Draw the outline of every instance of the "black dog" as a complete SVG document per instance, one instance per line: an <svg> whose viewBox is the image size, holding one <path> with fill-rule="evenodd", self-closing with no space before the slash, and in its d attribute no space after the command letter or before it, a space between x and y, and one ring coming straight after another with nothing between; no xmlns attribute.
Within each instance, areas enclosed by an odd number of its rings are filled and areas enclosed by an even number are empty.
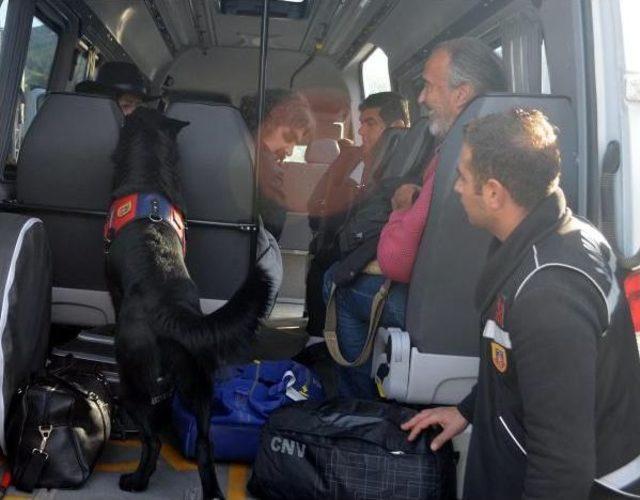
<svg viewBox="0 0 640 500"><path fill-rule="evenodd" d="M140 428L142 443L141 461L135 472L120 477L120 488L127 491L144 491L155 468L161 445L158 434L163 406L161 402L169 399L174 385L197 418L197 461L205 499L223 498L215 473L212 448L209 442L210 402L212 391L211 374L215 369L248 346L267 307L269 284L263 271L258 267L226 305L206 317L201 311L198 291L185 266L180 232L184 208L176 166L177 158L176 136L187 123L167 118L155 110L139 108L126 119L114 157L115 169L113 201L105 234L108 243L107 276L117 315L116 355L120 372L123 403ZM139 209L146 204L149 214L139 216ZM127 223L118 228L117 220ZM138 217L126 221L137 213Z"/></svg>

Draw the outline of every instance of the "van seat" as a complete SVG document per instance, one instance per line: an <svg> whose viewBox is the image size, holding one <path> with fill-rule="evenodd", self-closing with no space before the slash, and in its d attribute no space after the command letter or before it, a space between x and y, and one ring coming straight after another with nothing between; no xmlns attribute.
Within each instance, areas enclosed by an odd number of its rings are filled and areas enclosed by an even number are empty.
<svg viewBox="0 0 640 500"><path fill-rule="evenodd" d="M109 203L113 169L111 156L116 146L123 116L115 102L107 97L78 95L69 93L52 93L47 96L26 135L18 162L16 184L16 202L10 209L34 215L43 220L50 240L53 262L52 322L86 325L102 324L114 321L114 314L104 277L104 245L102 239L104 216Z"/></svg>
<svg viewBox="0 0 640 500"><path fill-rule="evenodd" d="M35 214L44 221L51 243L53 258L53 279L52 320L58 323L92 326L112 323L115 319L104 276L104 245L102 239L102 227L110 201L113 167L111 156L117 144L123 117L115 102L105 97L52 92L47 98L27 133L18 163L15 202L3 205L8 210ZM252 231L252 152L251 139L239 112L232 106L182 102L170 104L167 115L191 122L177 137L189 229L187 233L188 250L187 265L200 291L204 311L218 308L241 284L249 267L249 250Z"/></svg>
<svg viewBox="0 0 640 500"><path fill-rule="evenodd" d="M307 164L312 164L329 165L336 160L340 153L340 149L336 139L322 138L321 139L317 139L310 142L305 152L305 160Z"/></svg>
<svg viewBox="0 0 640 500"><path fill-rule="evenodd" d="M474 100L456 121L442 145L429 216L414 266L410 284L406 314L406 333L396 329L380 329L374 351L372 375L377 376L389 398L407 402L429 404L456 404L467 394L477 378L480 318L474 304L475 285L483 267L491 238L488 232L470 226L458 196L453 189L457 175L456 168L462 146L464 125L476 118L518 107L538 108L559 128L559 143L563 161L561 182L569 206L579 212L582 207L577 207L579 171L577 161L577 136L574 111L569 98L547 95L490 94Z"/></svg>
<svg viewBox="0 0 640 500"><path fill-rule="evenodd" d="M284 182L283 189L286 199L287 215L280 241L281 247L285 250L306 252L312 237L308 224L308 202L316 186L329 167L339 155L340 151L337 140L326 138L321 138L310 142L305 152L305 162L285 162L284 167Z"/></svg>

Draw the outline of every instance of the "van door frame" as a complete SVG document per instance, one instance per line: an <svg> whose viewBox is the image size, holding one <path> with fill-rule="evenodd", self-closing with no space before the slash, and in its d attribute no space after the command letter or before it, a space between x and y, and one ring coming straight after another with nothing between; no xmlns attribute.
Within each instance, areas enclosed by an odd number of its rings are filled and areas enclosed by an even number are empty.
<svg viewBox="0 0 640 500"><path fill-rule="evenodd" d="M7 14L2 51L0 55L0 86L4 91L0 96L0 116L5 117L0 122L0 180L7 181L5 177L5 164L12 139L16 108L18 99L18 89L26 61L33 18L36 13L36 0L4 0L8 2Z"/></svg>

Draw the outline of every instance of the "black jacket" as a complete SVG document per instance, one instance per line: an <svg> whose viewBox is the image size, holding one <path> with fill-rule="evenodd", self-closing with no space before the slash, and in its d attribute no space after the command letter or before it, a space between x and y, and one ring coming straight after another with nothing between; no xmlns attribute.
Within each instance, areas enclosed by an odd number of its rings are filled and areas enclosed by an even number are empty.
<svg viewBox="0 0 640 500"><path fill-rule="evenodd" d="M465 482L465 499L509 500L523 498L582 500L588 498L594 481L636 459L640 454L640 362L627 304L616 278L615 257L603 236L588 223L572 216L565 205L563 193L559 190L536 207L502 245L495 239L477 289L476 302L483 314L479 383L458 408L473 425ZM612 483L616 488L625 487L632 477Z"/></svg>
<svg viewBox="0 0 640 500"><path fill-rule="evenodd" d="M386 163L380 166L374 175L374 180L369 188L350 211L344 223L337 233L335 240L340 261L334 272L334 281L339 286L344 286L351 282L369 262L376 259L377 247L381 232L392 211L391 200L397 188L404 184L413 184L422 185L422 178L424 170L435 153L437 145L435 139L424 125L417 131L424 130L417 148L415 144L400 142L392 153L399 152L398 156L385 154ZM400 151L404 147L408 151Z"/></svg>
<svg viewBox="0 0 640 500"><path fill-rule="evenodd" d="M257 211L262 217L264 226L278 241L283 231L287 212L286 205L286 196L284 192L284 168L278 160L275 154L270 151L266 146L262 146L262 158L258 183L258 201Z"/></svg>

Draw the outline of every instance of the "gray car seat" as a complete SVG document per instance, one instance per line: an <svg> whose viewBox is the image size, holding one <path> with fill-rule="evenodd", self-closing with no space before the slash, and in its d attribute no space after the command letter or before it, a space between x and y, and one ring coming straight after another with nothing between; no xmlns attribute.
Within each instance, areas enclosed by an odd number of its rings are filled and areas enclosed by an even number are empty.
<svg viewBox="0 0 640 500"><path fill-rule="evenodd" d="M116 146L123 117L115 103L108 98L64 93L54 93L48 96L25 138L17 170L16 200L4 207L10 210L37 214L44 222L50 237L53 255L53 296L52 313L54 322L91 326L114 322L114 315L105 282L102 232L106 211L109 206L113 166L110 158ZM244 278L248 268L252 209L252 147L248 132L237 110L229 106L176 102L169 107L169 115L192 123L177 136L189 228L187 234L188 249L187 264L193 278L199 287L205 312L215 308L232 295Z"/></svg>
<svg viewBox="0 0 640 500"><path fill-rule="evenodd" d="M437 171L429 216L412 273L406 313L406 332L396 329L379 329L374 350L372 375L377 378L387 398L414 403L455 404L465 396L475 382L478 366L480 317L474 306L475 285L483 267L491 235L470 225L453 187L457 176L456 168L462 145L463 126L473 119L519 106L541 109L559 129L559 139L562 158L562 185L570 207L576 207L578 188L577 142L574 111L568 98L553 96L530 96L507 94L492 94L475 99L456 121L442 145L440 163Z"/></svg>
<svg viewBox="0 0 640 500"><path fill-rule="evenodd" d="M429 122L425 119L420 119L413 123L409 129L400 129L396 128L386 129L376 147L376 157L373 168L374 176L380 179L388 179L396 177L414 177L419 179L426 159L426 155L431 149L433 138L428 130Z"/></svg>
<svg viewBox="0 0 640 500"><path fill-rule="evenodd" d="M191 122L178 136L178 146L182 171L183 193L186 201L189 226L187 238L188 246L186 262L192 277L198 286L205 311L211 310L232 295L240 286L249 268L249 251L252 233L253 173L254 142L237 108L224 104L207 104L199 102L178 101L170 103L166 113L169 117Z"/></svg>
<svg viewBox="0 0 640 500"><path fill-rule="evenodd" d="M43 367L48 345L50 322L51 258L48 240L42 221L16 214L0 213L0 297L0 446L6 454L5 421L12 396L18 387L26 382L31 374Z"/></svg>
<svg viewBox="0 0 640 500"><path fill-rule="evenodd" d="M16 199L10 208L25 213L34 214L43 220L50 238L53 261L52 322L88 325L111 323L115 319L104 276L104 246L102 235L105 213L109 204L113 170L111 156L116 146L123 117L115 102L103 97L53 93L48 95L25 137L17 167Z"/></svg>

